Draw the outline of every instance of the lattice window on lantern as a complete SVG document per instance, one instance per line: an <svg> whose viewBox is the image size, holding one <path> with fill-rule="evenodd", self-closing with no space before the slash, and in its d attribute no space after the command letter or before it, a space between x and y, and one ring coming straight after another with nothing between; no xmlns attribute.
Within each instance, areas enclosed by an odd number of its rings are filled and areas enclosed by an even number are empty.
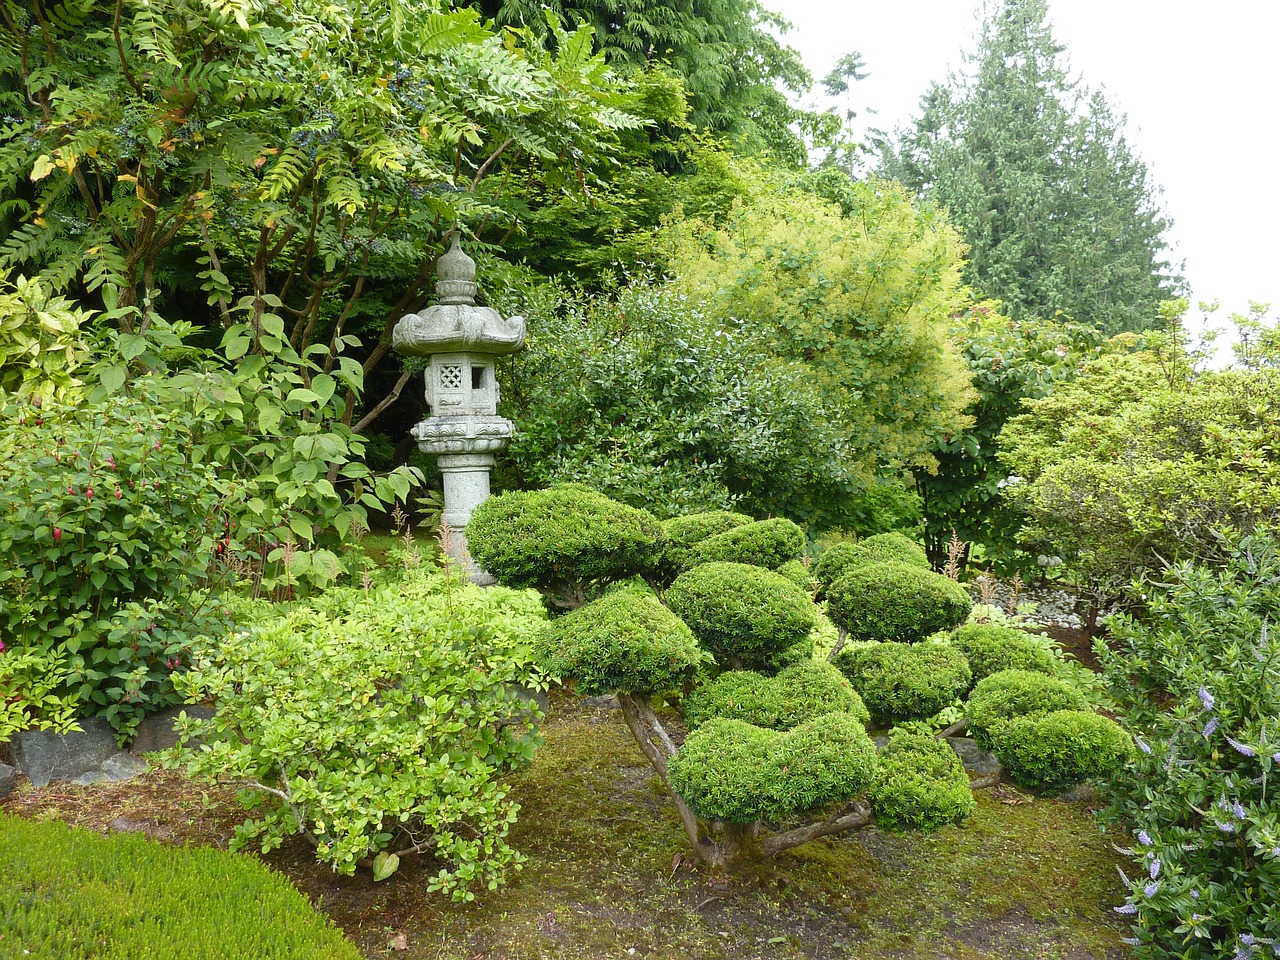
<svg viewBox="0 0 1280 960"><path fill-rule="evenodd" d="M450 390L456 390L461 388L463 383L463 368L459 365L442 365L439 369L439 385L441 389Z"/></svg>

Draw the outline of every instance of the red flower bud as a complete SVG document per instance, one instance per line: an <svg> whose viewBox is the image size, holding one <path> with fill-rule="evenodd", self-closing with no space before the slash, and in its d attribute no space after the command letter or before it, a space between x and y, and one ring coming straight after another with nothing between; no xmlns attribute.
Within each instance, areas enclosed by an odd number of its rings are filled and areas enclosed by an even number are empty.
<svg viewBox="0 0 1280 960"><path fill-rule="evenodd" d="M86 499L91 500L93 497L93 488L89 486L86 490Z"/></svg>
<svg viewBox="0 0 1280 960"><path fill-rule="evenodd" d="M119 500L122 496L122 492L120 488L116 488L115 493L115 498Z"/></svg>
<svg viewBox="0 0 1280 960"><path fill-rule="evenodd" d="M75 495L76 491L74 485L68 485L68 493L71 495Z"/></svg>
<svg viewBox="0 0 1280 960"><path fill-rule="evenodd" d="M54 527L52 531L52 536L55 543L59 543L62 538L62 530L58 527Z"/></svg>

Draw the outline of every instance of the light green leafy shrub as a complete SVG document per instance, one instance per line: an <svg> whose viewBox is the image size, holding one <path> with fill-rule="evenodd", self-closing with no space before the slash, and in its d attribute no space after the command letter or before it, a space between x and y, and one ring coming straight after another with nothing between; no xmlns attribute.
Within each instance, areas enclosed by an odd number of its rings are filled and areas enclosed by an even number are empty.
<svg viewBox="0 0 1280 960"><path fill-rule="evenodd" d="M894 562L931 569L930 563L923 547L903 534L891 532L869 537L855 543L838 543L823 552L815 565L814 574L824 587L828 587L845 574L868 564Z"/></svg>
<svg viewBox="0 0 1280 960"><path fill-rule="evenodd" d="M475 509L467 527L468 546L475 561L511 588L535 587L559 607L570 608L580 606L609 582L652 573L661 555L661 528L652 514L617 502L595 492L576 486L560 486L537 491L514 491L491 497Z"/></svg>
<svg viewBox="0 0 1280 960"><path fill-rule="evenodd" d="M1084 710L1086 706L1084 695L1071 684L1061 679L1026 670L1006 670L989 675L975 686L966 703L965 712L969 732L983 749L991 751L999 726L1017 716L1060 710Z"/></svg>
<svg viewBox="0 0 1280 960"><path fill-rule="evenodd" d="M651 593L636 589L619 589L566 614L547 626L537 642L538 662L549 675L573 681L580 695L597 695L616 692L648 694L679 688L708 657L699 647L690 629Z"/></svg>
<svg viewBox="0 0 1280 960"><path fill-rule="evenodd" d="M742 525L707 538L691 547L687 555L690 566L712 562L730 562L748 564L774 570L789 561L798 559L803 555L805 542L804 531L794 523L782 517Z"/></svg>
<svg viewBox="0 0 1280 960"><path fill-rule="evenodd" d="M327 918L313 910L307 899L282 876L257 860L209 847L162 845L137 834L118 833L105 836L53 820L36 822L0 815L0 917L4 917L0 954L32 960L172 960L178 956L206 960L242 960L249 957L277 960L358 960L360 954Z"/></svg>
<svg viewBox="0 0 1280 960"><path fill-rule="evenodd" d="M1017 783L1026 787L1053 791L1087 780L1106 776L1119 768L1133 751L1133 742L1129 735L1112 720L1090 712L1072 709L1061 709L1018 716L998 725L994 737L994 751L1002 766Z"/></svg>
<svg viewBox="0 0 1280 960"><path fill-rule="evenodd" d="M65 680L63 655L38 653L30 650L10 650L0 640L0 744L4 744L16 733L29 729L52 729L64 732L76 728L76 696L56 692Z"/></svg>
<svg viewBox="0 0 1280 960"><path fill-rule="evenodd" d="M171 682L173 673L186 667L196 635L223 627L205 577L214 559L215 538L224 527L214 468L198 459L200 422L182 412L156 409L140 399L121 396L103 404L44 402L38 406L14 400L3 404L0 437L0 638L14 653L27 652L61 663L59 696L76 698L81 715L102 715L124 736L148 713L180 702ZM17 690L17 695L30 698L34 691Z"/></svg>
<svg viewBox="0 0 1280 960"><path fill-rule="evenodd" d="M210 700L217 710L214 719L182 723L183 736L201 738L205 745L186 757L192 775L240 782L245 805L260 812L237 828L234 849L253 843L265 851L278 846L287 835L305 832L315 841L317 857L343 874L367 864L377 880L393 872L405 853L427 853L441 865L427 887L469 900L474 886L495 888L521 857L505 840L518 808L508 795L501 777L530 758L537 743L530 692L546 686L534 664L533 643L546 620L536 595L499 588L484 590L459 582L456 574L419 569L402 581L368 592L346 587L208 644L192 670L178 681L189 700Z"/></svg>
<svg viewBox="0 0 1280 960"><path fill-rule="evenodd" d="M661 569L664 580L668 582L680 573L694 565L689 556L691 548L709 538L756 521L744 514L728 511L709 511L668 519L660 522L664 549Z"/></svg>
<svg viewBox="0 0 1280 960"><path fill-rule="evenodd" d="M877 824L883 828L899 830L908 829L934 830L964 820L976 805L965 768L953 749L944 741L927 734L895 732L879 757L879 773L870 794Z"/></svg>
<svg viewBox="0 0 1280 960"><path fill-rule="evenodd" d="M918 566L896 562L870 564L853 569L836 580L826 591L828 616L854 640L914 643L938 631L951 629L964 622L972 607L972 602L963 587L946 577Z"/></svg>
<svg viewBox="0 0 1280 960"><path fill-rule="evenodd" d="M665 601L677 615L687 623L702 644L714 653L722 665L754 669L775 669L797 653L793 648L811 649L810 632L815 624L815 608L810 598L803 590L781 575L749 564L718 562L699 565L678 577L665 593Z"/></svg>
<svg viewBox="0 0 1280 960"><path fill-rule="evenodd" d="M943 644L859 643L848 646L838 653L832 662L850 681L876 722L883 724L930 717L960 698L970 688L971 674L967 661L957 649Z"/></svg>
<svg viewBox="0 0 1280 960"><path fill-rule="evenodd" d="M750 671L727 671L699 689L684 701L685 722L693 729L714 718L739 719L757 726L785 730L827 713L847 713L865 724L870 719L866 708L848 680L836 668L822 661L810 659L788 667L771 677Z"/></svg>
<svg viewBox="0 0 1280 960"><path fill-rule="evenodd" d="M1032 639L1026 632L1014 628L988 624L967 624L952 632L949 639L965 656L969 662L975 683L994 673L1010 669L1016 669L1049 674L1054 674L1058 664L1049 649Z"/></svg>
<svg viewBox="0 0 1280 960"><path fill-rule="evenodd" d="M847 800L863 792L875 777L877 762L876 751L862 724L850 714L832 713L810 720L785 732L764 729L739 720L713 718L691 733L670 763L671 786L699 816L715 821L746 823L764 820L773 821Z"/></svg>

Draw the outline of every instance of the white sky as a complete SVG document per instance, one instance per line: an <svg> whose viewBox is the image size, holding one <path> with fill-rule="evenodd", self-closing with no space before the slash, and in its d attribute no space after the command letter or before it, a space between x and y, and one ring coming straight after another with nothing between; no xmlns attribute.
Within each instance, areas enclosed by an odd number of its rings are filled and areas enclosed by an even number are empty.
<svg viewBox="0 0 1280 960"><path fill-rule="evenodd" d="M1249 300L1271 303L1270 320L1280 314L1280 149L1280 3L1267 0L1049 0L1054 39L1065 47L1070 71L1092 89L1102 89L1115 112L1129 115L1126 138L1163 190L1161 203L1172 225L1173 262L1183 261L1193 312L1199 300L1220 300L1219 325L1233 312L1245 313ZM961 52L974 49L977 0L893 0L887 3L848 3L837 0L763 0L794 24L783 40L798 50L818 81L844 52L860 51L870 76L854 85L852 107L876 109L870 123L890 131L916 115L919 98L932 80L944 80L948 69L961 66Z"/></svg>

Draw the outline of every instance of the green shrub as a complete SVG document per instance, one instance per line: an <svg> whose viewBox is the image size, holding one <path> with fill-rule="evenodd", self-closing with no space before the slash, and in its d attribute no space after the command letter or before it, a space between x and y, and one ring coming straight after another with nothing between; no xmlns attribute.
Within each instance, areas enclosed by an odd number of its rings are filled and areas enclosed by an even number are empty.
<svg viewBox="0 0 1280 960"><path fill-rule="evenodd" d="M537 717L527 692L547 685L533 665L533 642L546 621L537 597L500 588L483 590L434 571L417 570L403 581L369 592L345 587L211 644L180 684L191 700L211 700L218 712L210 721L186 721L183 733L204 739L206 746L186 757L192 775L240 781L247 804L268 807L236 829L235 850L254 842L266 852L294 833L307 832L316 843L318 859L349 875L359 863L371 865L377 880L393 872L404 852L429 852L441 866L427 886L469 900L472 885L494 887L521 858L505 839L518 809L507 793L501 777L531 757L538 737L526 722Z"/></svg>
<svg viewBox="0 0 1280 960"><path fill-rule="evenodd" d="M701 541L690 548L687 555L689 566L712 562L728 562L749 564L773 570L792 560L802 558L805 542L804 532L795 523L782 518L775 518L739 526Z"/></svg>
<svg viewBox="0 0 1280 960"><path fill-rule="evenodd" d="M782 652L801 644L811 644L810 633L816 623L814 603L805 592L783 576L748 564L718 562L702 564L681 575L666 591L665 598L672 610L689 625L700 642L719 658L722 666L777 669Z"/></svg>
<svg viewBox="0 0 1280 960"><path fill-rule="evenodd" d="M848 714L832 713L808 721L785 732L773 731L734 719L712 719L691 733L669 765L671 786L699 816L709 820L742 823L765 820L775 821L852 798L867 788L874 778L877 764L876 749L859 720Z"/></svg>
<svg viewBox="0 0 1280 960"><path fill-rule="evenodd" d="M664 549L661 567L663 579L667 582L694 565L689 556L691 548L711 537L754 522L753 518L741 513L726 511L709 511L663 520L660 525Z"/></svg>
<svg viewBox="0 0 1280 960"><path fill-rule="evenodd" d="M685 718L691 730L713 718L739 719L757 726L784 730L827 713L848 713L863 723L870 721L867 709L846 678L836 668L824 662L810 659L784 669L772 677L749 671L727 671L686 699L684 707Z"/></svg>
<svg viewBox="0 0 1280 960"><path fill-rule="evenodd" d="M969 733L984 750L992 750L995 735L1002 724L1018 716L1060 710L1084 710L1086 705L1083 693L1065 681L1039 673L1022 670L1006 670L989 675L976 685L966 702L965 713Z"/></svg>
<svg viewBox="0 0 1280 960"><path fill-rule="evenodd" d="M1118 769L1133 750L1133 740L1113 720L1090 712L1071 709L1062 709L1014 717L998 726L994 738L994 751L1002 766L1017 783L1026 787L1053 791L1090 779L1107 776Z"/></svg>
<svg viewBox="0 0 1280 960"><path fill-rule="evenodd" d="M77 728L75 695L60 695L55 691L64 683L63 655L43 654L27 650L10 650L0 640L0 746L8 742L15 733L30 729L51 729L64 732Z"/></svg>
<svg viewBox="0 0 1280 960"><path fill-rule="evenodd" d="M895 732L880 757L878 776L870 794L877 824L882 828L898 830L913 829L932 830L964 820L976 805L965 768L953 749L944 741L930 735Z"/></svg>
<svg viewBox="0 0 1280 960"><path fill-rule="evenodd" d="M680 687L706 658L689 628L651 593L635 589L618 589L556 620L545 629L538 641L538 662L550 675L574 682L580 695L599 695L615 692L648 694Z"/></svg>
<svg viewBox="0 0 1280 960"><path fill-rule="evenodd" d="M817 585L804 563L799 560L791 560L778 567L775 571L800 587L808 593L812 593Z"/></svg>
<svg viewBox="0 0 1280 960"><path fill-rule="evenodd" d="M963 623L972 608L972 602L963 587L946 577L918 566L896 562L870 564L853 569L836 580L826 591L829 617L855 640L913 643L941 630L949 630Z"/></svg>
<svg viewBox="0 0 1280 960"><path fill-rule="evenodd" d="M47 401L40 408L14 401L2 405L5 428L0 433L0 637L12 650L60 660L65 671L59 694L77 698L81 715L101 714L125 737L146 714L180 702L170 676L190 663L191 644L199 633L222 629L214 598L204 587L217 536L224 530L217 480L210 466L194 460L198 445L192 420L121 395L101 405L77 405Z"/></svg>
<svg viewBox="0 0 1280 960"><path fill-rule="evenodd" d="M829 587L846 573L872 563L898 562L931 570L930 563L923 547L901 533L886 533L870 537L856 543L839 543L824 551L819 558L814 570L814 575L824 587Z"/></svg>
<svg viewBox="0 0 1280 960"><path fill-rule="evenodd" d="M0 955L31 960L327 960L359 960L360 953L286 879L256 859L208 847L169 847L135 834L102 835L55 821L32 822L0 814Z"/></svg>
<svg viewBox="0 0 1280 960"><path fill-rule="evenodd" d="M534 587L563 607L580 606L607 582L651 573L661 554L661 529L652 515L580 487L560 486L538 491L510 492L491 497L475 509L466 530L470 552L477 563L509 587Z"/></svg>
<svg viewBox="0 0 1280 960"><path fill-rule="evenodd" d="M1015 669L1050 674L1055 672L1057 662L1052 653L1022 630L988 624L967 624L952 632L949 641L959 648L969 661L975 682L980 681L990 675L1004 670Z"/></svg>
<svg viewBox="0 0 1280 960"><path fill-rule="evenodd" d="M832 663L848 678L875 720L882 724L930 717L954 702L969 689L971 674L967 661L957 649L943 644L861 643L848 646L837 655Z"/></svg>
<svg viewBox="0 0 1280 960"><path fill-rule="evenodd" d="M1122 769L1099 784L1111 801L1105 817L1129 833L1127 873L1160 882L1133 884L1119 910L1132 923L1133 955L1138 960L1216 960L1223 957L1264 958L1268 941L1280 942L1280 808L1276 794L1280 760L1280 556L1273 540L1254 536L1237 543L1235 555L1221 566L1179 564L1165 571L1161 582L1142 584L1141 617L1119 616L1109 620L1110 642L1100 653L1105 679L1119 704L1120 720L1136 743ZM1197 900L1209 907L1193 914L1188 905Z"/></svg>

